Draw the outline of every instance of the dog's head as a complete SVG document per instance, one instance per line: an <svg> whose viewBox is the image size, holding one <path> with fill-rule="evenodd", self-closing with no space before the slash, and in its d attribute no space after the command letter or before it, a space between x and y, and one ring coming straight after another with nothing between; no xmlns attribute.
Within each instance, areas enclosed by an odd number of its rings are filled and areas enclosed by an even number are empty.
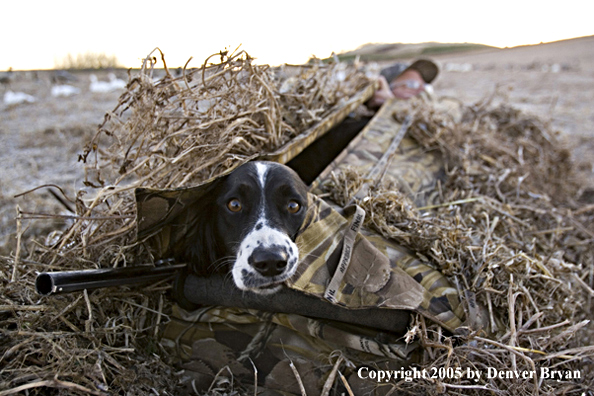
<svg viewBox="0 0 594 396"><path fill-rule="evenodd" d="M207 258L219 268L230 272L237 287L243 290L250 290L260 294L272 293L278 290L281 284L295 273L299 257L295 239L304 221L308 207L307 188L295 172L286 166L271 162L250 162L238 168L227 176L217 181L207 196L203 199L209 204L195 209L205 212L199 216L200 220L193 222L194 232L189 235L187 245L198 273L205 264L203 259Z"/></svg>

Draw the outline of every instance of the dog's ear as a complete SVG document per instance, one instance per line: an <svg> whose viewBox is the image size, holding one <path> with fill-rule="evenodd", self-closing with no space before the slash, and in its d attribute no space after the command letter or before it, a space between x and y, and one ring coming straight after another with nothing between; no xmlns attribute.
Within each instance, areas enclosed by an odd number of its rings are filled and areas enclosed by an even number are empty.
<svg viewBox="0 0 594 396"><path fill-rule="evenodd" d="M217 193L219 182L217 181L208 187L208 191L197 201L188 206L178 218L177 223L181 225L180 230L183 230L183 235L178 235L175 251L176 261L188 263L192 272L198 275L205 275L217 272L216 263L217 258L221 256L221 251L222 247L219 241L218 234L215 223L217 210L215 200Z"/></svg>
<svg viewBox="0 0 594 396"><path fill-rule="evenodd" d="M192 272L198 275L207 275L216 272L216 261L221 249L218 242L217 234L212 209L212 204L211 207L204 207L200 208L200 213L193 220L184 241L183 253L186 262L189 263Z"/></svg>
<svg viewBox="0 0 594 396"><path fill-rule="evenodd" d="M175 257L176 259L183 260L184 255L181 253L185 237L188 232L190 223L195 216L204 210L199 207L207 205L210 190L214 187L215 181L189 188L165 189L139 188L135 189L137 216L137 240L145 245L148 251L157 259L167 259Z"/></svg>

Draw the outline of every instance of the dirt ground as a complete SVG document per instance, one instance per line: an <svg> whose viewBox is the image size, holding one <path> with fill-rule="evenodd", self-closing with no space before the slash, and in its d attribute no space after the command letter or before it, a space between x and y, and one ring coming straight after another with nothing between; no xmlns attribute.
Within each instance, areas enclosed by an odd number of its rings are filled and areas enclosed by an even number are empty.
<svg viewBox="0 0 594 396"><path fill-rule="evenodd" d="M82 165L77 162L78 155L86 141L90 138L103 118L105 113L113 109L122 90L106 93L94 93L89 90L89 73L76 74L77 81L67 83L80 89L80 93L67 97L53 97L51 93L53 72L15 72L9 86L5 86L1 96L8 90L27 93L35 98L35 103L25 103L9 106L0 100L0 133L2 140L0 147L0 160L3 165L0 174L0 253L3 245L14 246L16 204L24 210L57 212L62 208L45 188L17 200L14 196L41 185L54 184L63 188L71 198L83 186L81 181L84 174ZM44 233L44 229L35 229L40 233Z"/></svg>
<svg viewBox="0 0 594 396"><path fill-rule="evenodd" d="M590 173L590 180L594 182L592 164L594 156L594 36L581 38L533 46L517 47L508 49L452 55L444 55L432 58L440 63L442 72L434 84L436 94L456 97L466 103L473 103L483 99L497 90L508 99L511 104L518 108L551 121L553 126L563 134L574 148L575 160L584 161L583 167Z"/></svg>
<svg viewBox="0 0 594 396"><path fill-rule="evenodd" d="M71 197L82 187L83 167L76 161L85 142L90 138L106 112L114 109L122 90L105 93L94 93L89 90L90 73L82 72L75 75L78 80L67 83L81 89L78 94L67 97L52 97L51 92L53 71L36 72L15 72L9 86L2 86L2 97L7 90L26 93L35 97L35 102L8 106L0 101L0 161L2 165L0 176L0 253L9 253L14 245L16 204L27 210L56 212L61 210L60 204L44 189L20 198L14 198L15 195L41 185L51 184L60 185ZM594 187L594 114L591 109L594 104L594 36L541 45L471 53L434 56L442 71L434 85L435 94L454 97L467 104L476 103L497 92L512 105L551 121L572 146L575 159L581 163L581 168L589 177L590 182ZM41 228L30 227L41 234L45 231ZM124 71L118 77L126 79ZM107 79L103 72L98 78Z"/></svg>

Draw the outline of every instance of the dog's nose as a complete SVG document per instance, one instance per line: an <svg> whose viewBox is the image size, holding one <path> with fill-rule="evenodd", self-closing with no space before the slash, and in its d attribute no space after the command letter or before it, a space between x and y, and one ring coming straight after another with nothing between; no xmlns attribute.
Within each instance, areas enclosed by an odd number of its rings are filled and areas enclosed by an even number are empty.
<svg viewBox="0 0 594 396"><path fill-rule="evenodd" d="M262 276L271 277L279 275L284 271L287 265L288 257L287 253L282 249L259 248L254 250L248 261L256 271L258 271Z"/></svg>

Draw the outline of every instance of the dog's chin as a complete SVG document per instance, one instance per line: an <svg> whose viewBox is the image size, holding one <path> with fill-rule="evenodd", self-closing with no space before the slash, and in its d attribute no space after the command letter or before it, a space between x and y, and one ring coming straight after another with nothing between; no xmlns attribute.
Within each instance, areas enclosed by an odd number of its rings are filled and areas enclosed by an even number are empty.
<svg viewBox="0 0 594 396"><path fill-rule="evenodd" d="M252 277L247 277L243 278L241 282L235 282L239 289L252 292L256 294L265 295L269 295L273 294L277 292L282 288L286 278L272 280L266 279L260 279Z"/></svg>
<svg viewBox="0 0 594 396"><path fill-rule="evenodd" d="M274 283L276 284L271 284L266 286L256 287L248 289L250 291L256 294L263 295L271 295L276 293L282 289L283 285L282 283Z"/></svg>
<svg viewBox="0 0 594 396"><path fill-rule="evenodd" d="M240 290L247 291L262 295L271 295L281 290L286 280L289 279L292 273L287 273L271 278L266 278L257 273L250 271L243 271L239 274L234 271L232 272L234 283Z"/></svg>

